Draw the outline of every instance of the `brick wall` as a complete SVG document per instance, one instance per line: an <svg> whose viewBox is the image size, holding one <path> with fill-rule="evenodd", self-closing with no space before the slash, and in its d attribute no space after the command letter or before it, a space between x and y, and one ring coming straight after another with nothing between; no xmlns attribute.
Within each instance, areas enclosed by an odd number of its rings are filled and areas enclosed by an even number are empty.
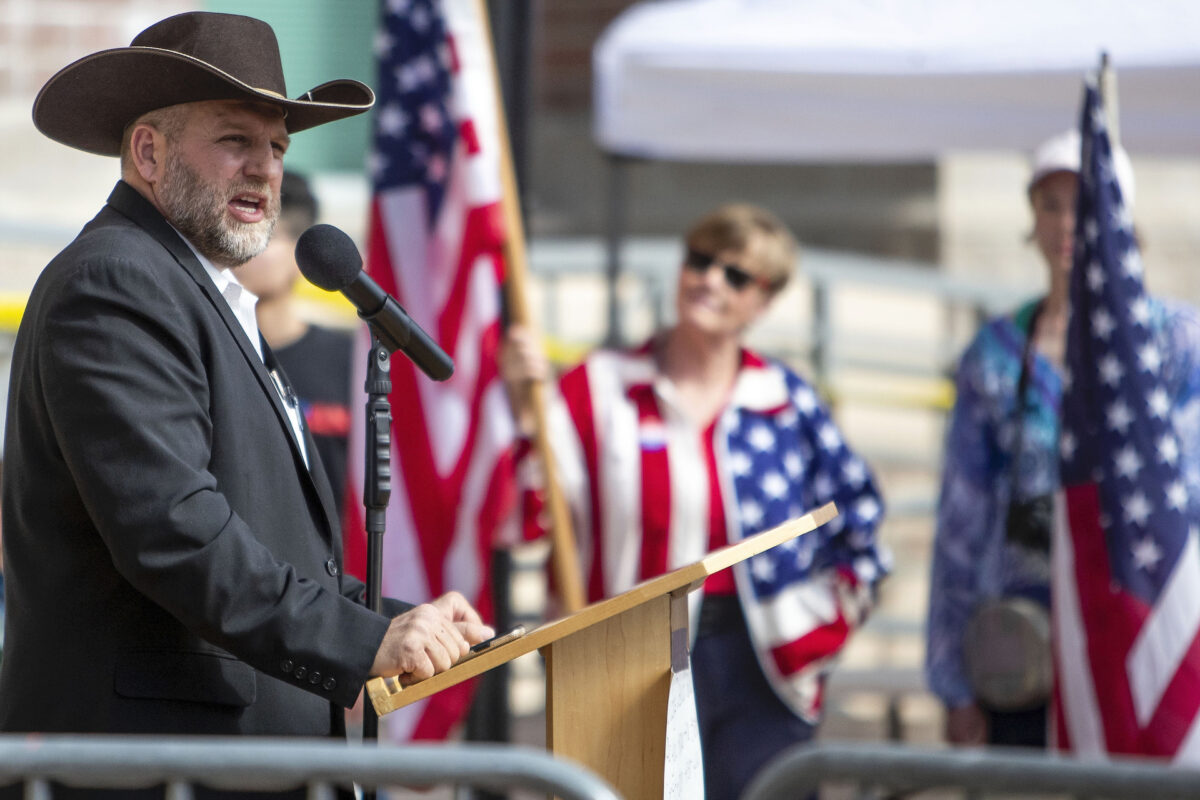
<svg viewBox="0 0 1200 800"><path fill-rule="evenodd" d="M79 57L106 48L127 45L134 35L156 20L199 6L194 0L0 0L0 97L32 96L45 81L59 69Z"/></svg>
<svg viewBox="0 0 1200 800"><path fill-rule="evenodd" d="M0 0L0 97L31 96L54 72L82 55L102 49L127 45L134 35L158 19L205 5L201 0ZM590 108L591 84L591 50L602 29L635 0L533 0L533 77L538 105L549 110L578 111Z"/></svg>
<svg viewBox="0 0 1200 800"><path fill-rule="evenodd" d="M596 40L605 27L624 9L633 4L634 0L541 0L535 3L533 18L534 35L533 80L538 103L543 109L559 111L576 111L591 108L591 51Z"/></svg>

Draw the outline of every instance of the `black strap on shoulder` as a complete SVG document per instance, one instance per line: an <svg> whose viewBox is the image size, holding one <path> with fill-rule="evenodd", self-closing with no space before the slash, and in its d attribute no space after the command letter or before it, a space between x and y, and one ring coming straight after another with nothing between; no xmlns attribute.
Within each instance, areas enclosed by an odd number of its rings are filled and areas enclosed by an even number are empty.
<svg viewBox="0 0 1200 800"><path fill-rule="evenodd" d="M1023 449L1024 426L1027 409L1027 392L1033 369L1033 345L1038 320L1045 302L1044 298L1036 302L1030 316L1028 329L1022 351L1020 371L1015 395L1014 414L1016 420L1014 452L1010 467L1010 502L1017 498L1017 473Z"/></svg>

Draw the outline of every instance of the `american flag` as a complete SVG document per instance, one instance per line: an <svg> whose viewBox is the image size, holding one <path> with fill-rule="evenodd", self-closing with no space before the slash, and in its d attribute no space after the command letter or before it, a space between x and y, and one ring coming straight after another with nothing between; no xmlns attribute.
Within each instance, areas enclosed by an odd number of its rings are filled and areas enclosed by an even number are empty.
<svg viewBox="0 0 1200 800"><path fill-rule="evenodd" d="M1062 489L1057 502L1052 565L1056 684L1053 723L1058 746L1082 755L1141 754L1194 762L1200 757L1200 646L1200 554L1190 500L1180 463L1181 444L1172 421L1172 404L1161 365L1166 361L1162 336L1153 326L1129 209L1116 179L1103 106L1096 88L1087 86L1081 122L1082 154L1062 410L1061 453Z"/></svg>
<svg viewBox="0 0 1200 800"><path fill-rule="evenodd" d="M650 344L633 351L600 350L561 378L562 413L551 415L552 436L559 458L560 476L575 512L590 600L617 594L646 579L701 559L711 547L757 534L833 500L841 514L818 529L735 566L743 590L739 596L756 652L773 689L797 714L814 723L820 712L822 676L871 607L873 586L887 573L890 558L873 536L884 512L868 465L849 448L812 388L795 373L747 351L727 408L716 423L703 432L675 405L663 400ZM544 521L535 494L525 506L529 533L540 532ZM706 591L735 590L730 572L709 577Z"/></svg>
<svg viewBox="0 0 1200 800"><path fill-rule="evenodd" d="M430 381L402 356L392 358L393 484L383 548L383 594L420 603L451 589L460 591L487 617L490 606L487 566L491 543L516 501L512 464L513 424L495 360L500 338L500 285L504 275L498 113L486 28L472 0L386 0L376 44L378 59L378 102L370 167L373 187L366 269L455 360L455 375L443 384ZM442 738L461 717L470 699L470 685L463 684L384 718L383 723L394 740ZM351 488L362 491L362 410L351 441ZM351 569L365 565L365 546L360 532L346 546ZM362 532L362 517L348 521L346 531ZM364 333L357 362L364 365L367 342ZM361 515L361 503L347 505Z"/></svg>
<svg viewBox="0 0 1200 800"><path fill-rule="evenodd" d="M828 671L852 633L864 620L871 606L871 588L887 573L889 556L877 548L874 535L884 510L866 463L850 449L811 388L793 375L785 376L790 402L761 415L742 412L728 434L729 463L737 499L737 518L743 538L834 500L840 515L809 535L793 539L749 560L748 569L753 595L742 601L765 671L778 692L784 688L794 711L812 722L820 717L824 673Z"/></svg>

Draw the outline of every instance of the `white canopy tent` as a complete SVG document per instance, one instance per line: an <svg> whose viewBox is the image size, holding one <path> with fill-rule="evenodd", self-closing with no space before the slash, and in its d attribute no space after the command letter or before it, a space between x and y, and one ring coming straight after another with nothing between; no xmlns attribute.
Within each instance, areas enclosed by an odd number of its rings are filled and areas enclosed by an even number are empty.
<svg viewBox="0 0 1200 800"><path fill-rule="evenodd" d="M863 162L870 163L935 162L947 152L969 150L1028 151L1049 132L1077 126L1084 76L1095 72L1105 51L1118 77L1120 138L1129 150L1140 155L1200 155L1200 3L1195 0L648 0L629 7L605 30L594 48L594 137L611 162L608 213L609 340L620 339L620 314L615 300L627 203L627 164L633 159L739 163Z"/></svg>
<svg viewBox="0 0 1200 800"><path fill-rule="evenodd" d="M1075 126L1084 74L1097 67L1101 51L1107 51L1120 79L1121 140L1134 152L1148 154L1200 154L1200 3L1190 0L690 0L660 0L631 6L604 33L595 48L595 136L602 149L612 153L654 159L742 161L930 161L950 149L1029 149L1044 132Z"/></svg>

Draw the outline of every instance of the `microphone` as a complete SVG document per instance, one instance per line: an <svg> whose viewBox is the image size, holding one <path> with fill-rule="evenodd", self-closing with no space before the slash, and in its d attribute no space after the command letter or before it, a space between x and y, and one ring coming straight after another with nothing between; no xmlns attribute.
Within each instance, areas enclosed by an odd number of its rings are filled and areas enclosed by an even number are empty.
<svg viewBox="0 0 1200 800"><path fill-rule="evenodd" d="M307 229L296 242L295 255L300 271L309 282L327 291L340 291L358 310L358 315L369 324L373 332L390 351L402 350L429 378L443 382L453 374L454 362L409 316L396 299L382 289L362 268L362 259L352 239L340 229L328 224L318 224Z"/></svg>

